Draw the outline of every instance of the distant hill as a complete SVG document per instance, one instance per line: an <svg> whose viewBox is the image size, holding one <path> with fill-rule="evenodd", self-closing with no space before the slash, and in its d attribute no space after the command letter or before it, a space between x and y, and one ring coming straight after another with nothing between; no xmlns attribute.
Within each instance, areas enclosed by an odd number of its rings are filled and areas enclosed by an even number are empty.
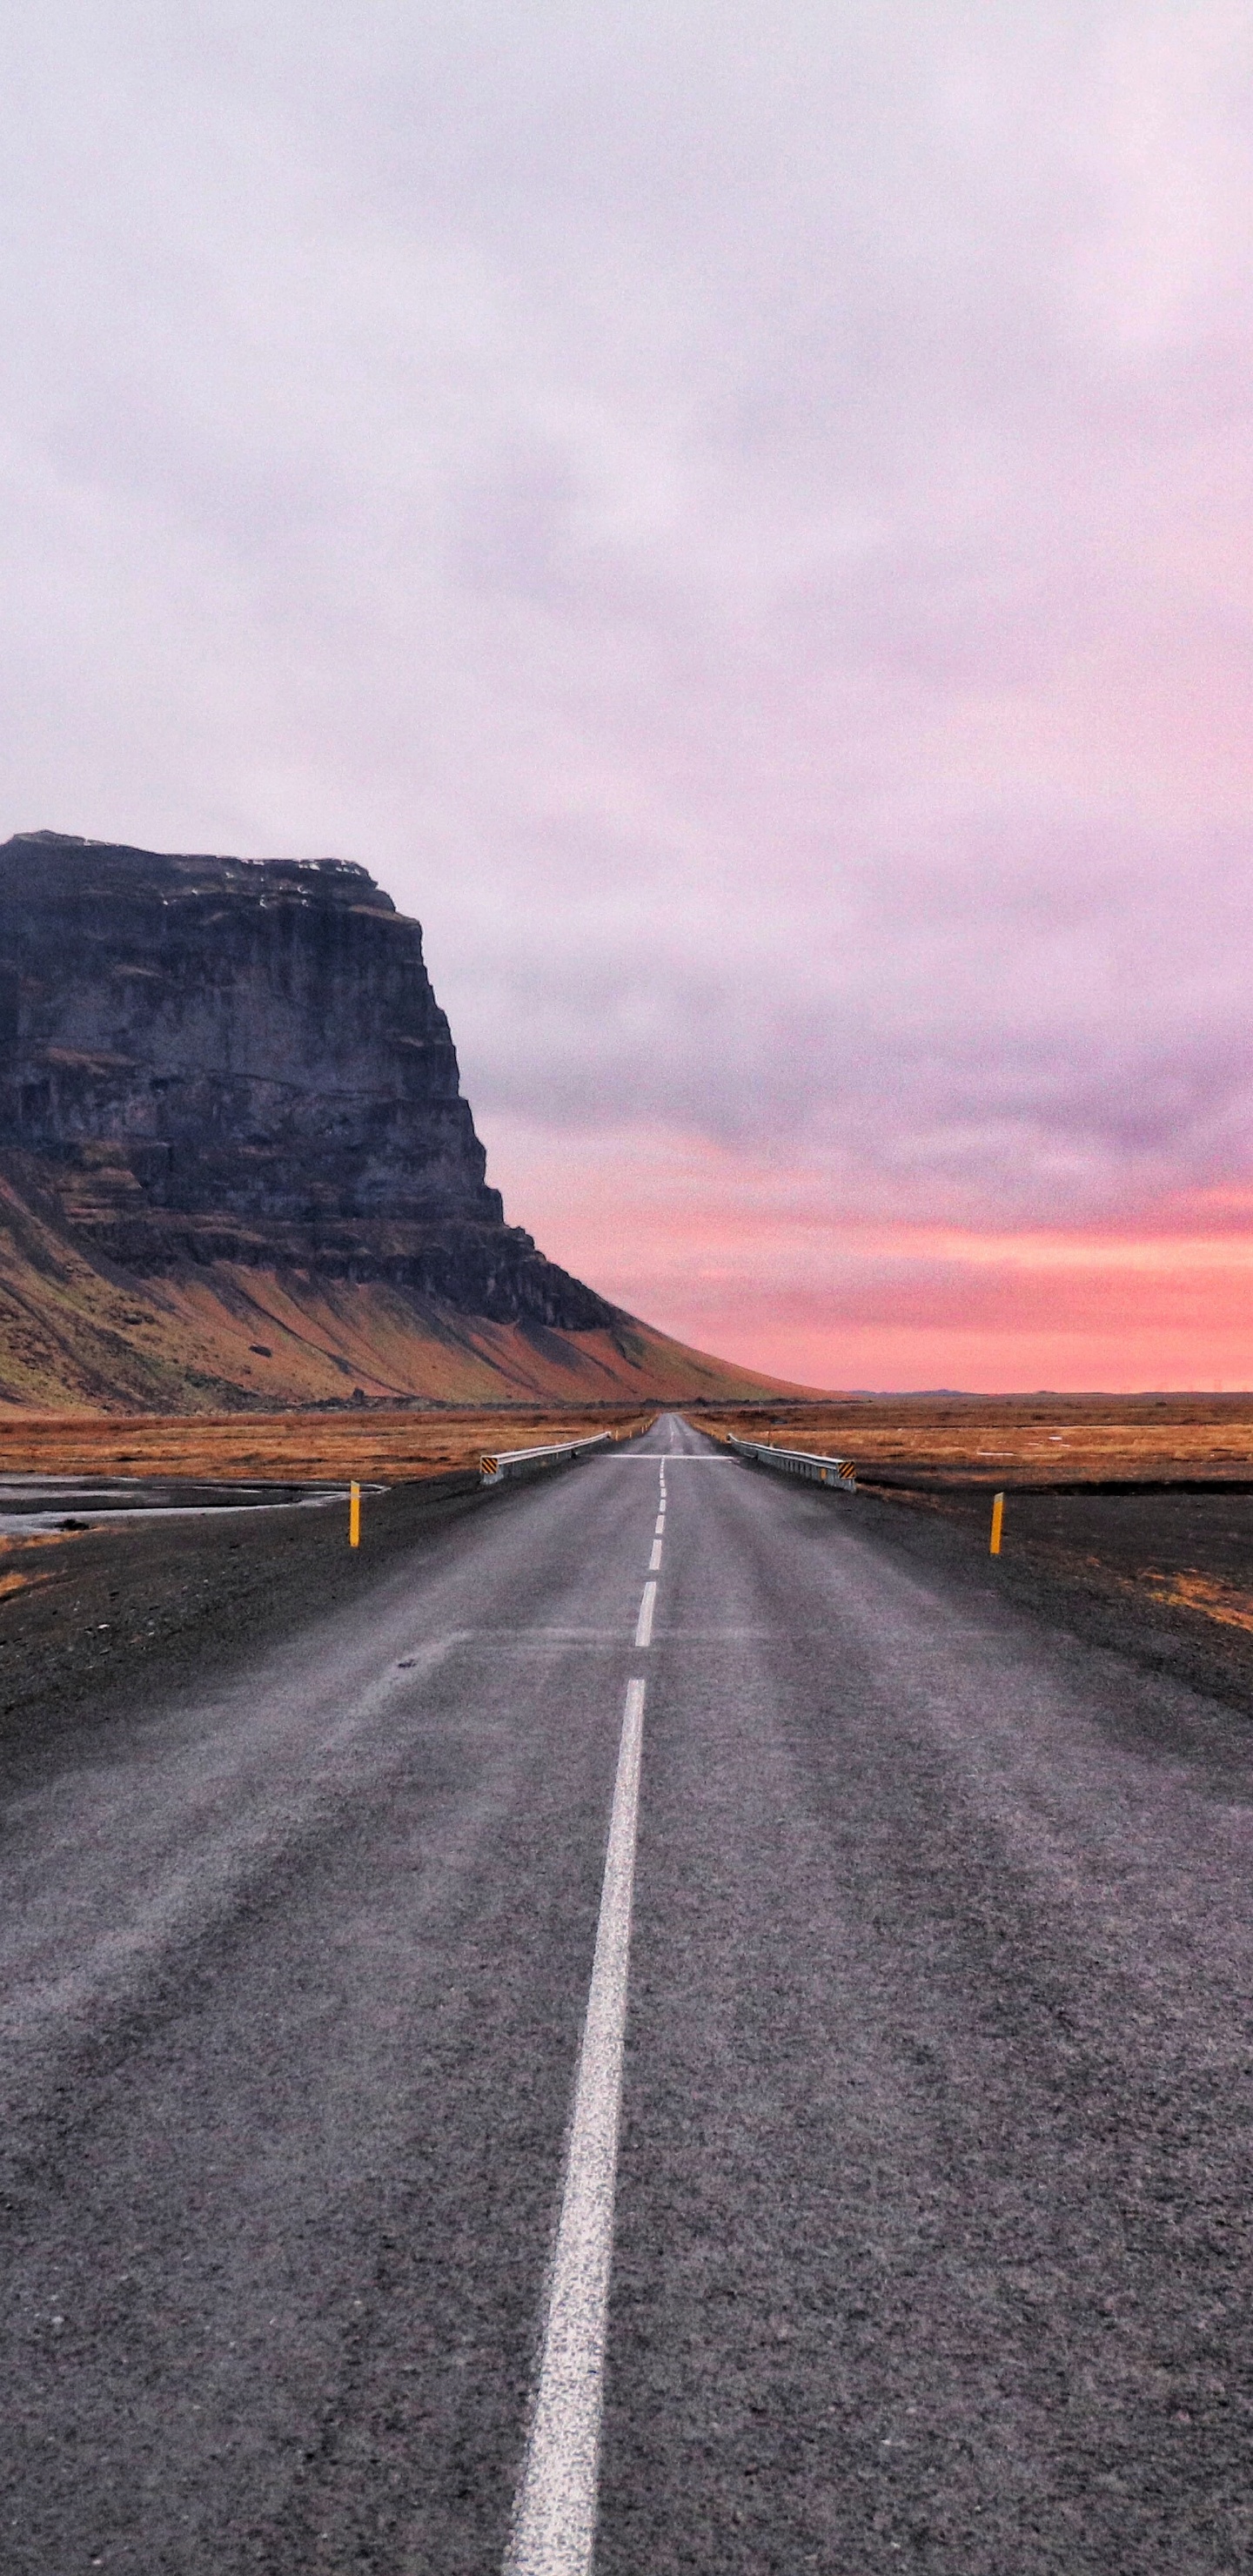
<svg viewBox="0 0 1253 2576"><path fill-rule="evenodd" d="M460 1084L455 1049L423 964L421 932L361 868L343 862L184 857L34 832L0 845L0 1405L178 1411L406 1397L450 1402L741 1399L783 1387L657 1334L546 1260L523 1229L506 1224Z"/></svg>

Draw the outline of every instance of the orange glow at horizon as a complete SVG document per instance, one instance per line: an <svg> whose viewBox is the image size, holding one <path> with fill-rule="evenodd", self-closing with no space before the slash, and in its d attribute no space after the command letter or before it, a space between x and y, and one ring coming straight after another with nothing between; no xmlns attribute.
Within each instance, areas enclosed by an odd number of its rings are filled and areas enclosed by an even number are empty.
<svg viewBox="0 0 1253 2576"><path fill-rule="evenodd" d="M685 1341L801 1384L831 1387L951 1386L978 1391L1253 1387L1253 1209L1208 1194L1139 1213L1135 1226L1005 1227L842 1212L828 1197L821 1173L755 1161L694 1141L624 1134L563 1149L541 1131L487 1122L493 1171L505 1186L509 1216L526 1223L546 1252L628 1309Z"/></svg>

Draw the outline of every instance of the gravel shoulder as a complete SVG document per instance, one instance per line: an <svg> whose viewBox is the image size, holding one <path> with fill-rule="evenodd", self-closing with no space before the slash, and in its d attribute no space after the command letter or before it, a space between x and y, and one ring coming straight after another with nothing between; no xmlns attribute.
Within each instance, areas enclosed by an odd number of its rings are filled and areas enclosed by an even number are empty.
<svg viewBox="0 0 1253 2576"><path fill-rule="evenodd" d="M834 1499L832 1509L855 1509L877 1536L985 1601L1000 1599L1038 1616L1045 1627L1127 1658L1141 1671L1165 1675L1253 1717L1253 1494L1235 1488L1006 1491L1003 1543L999 1559L988 1553L991 1496L985 1484L938 1488L863 1486L854 1501Z"/></svg>
<svg viewBox="0 0 1253 2576"><path fill-rule="evenodd" d="M425 1539L490 1503L473 1473L461 1472L365 1496L361 1548L348 1548L346 1506L267 1508L127 1523L18 1546L0 1558L0 1750L9 1759L42 1752L81 1729L87 1717L93 1726L243 1668L259 1649L301 1629L311 1618L349 1606Z"/></svg>

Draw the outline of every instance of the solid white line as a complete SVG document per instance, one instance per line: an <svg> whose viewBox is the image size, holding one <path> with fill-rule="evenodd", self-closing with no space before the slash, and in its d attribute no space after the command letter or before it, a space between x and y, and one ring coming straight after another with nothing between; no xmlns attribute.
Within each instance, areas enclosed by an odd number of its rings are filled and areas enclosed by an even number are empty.
<svg viewBox="0 0 1253 2576"><path fill-rule="evenodd" d="M633 1679L627 1689L596 1943L533 2420L506 2562L506 2576L590 2576L595 2529L604 2353L612 2242L645 1684Z"/></svg>
<svg viewBox="0 0 1253 2576"><path fill-rule="evenodd" d="M657 1586L655 1581L649 1580L644 1585L634 1642L637 1649L648 1647L651 1643L654 1609Z"/></svg>
<svg viewBox="0 0 1253 2576"><path fill-rule="evenodd" d="M654 1541L649 1563L649 1572L655 1572L660 1569L662 1560L662 1541L658 1536Z"/></svg>

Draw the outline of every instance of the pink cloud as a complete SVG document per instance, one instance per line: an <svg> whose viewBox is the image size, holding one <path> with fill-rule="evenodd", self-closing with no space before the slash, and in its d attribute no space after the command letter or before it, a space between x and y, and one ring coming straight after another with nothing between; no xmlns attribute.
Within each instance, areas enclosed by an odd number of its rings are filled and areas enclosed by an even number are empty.
<svg viewBox="0 0 1253 2576"><path fill-rule="evenodd" d="M277 0L239 45L229 9L161 23L128 1L101 18L53 0L13 30L0 123L7 252L0 292L6 578L0 616L10 820L182 847L358 856L417 914L510 1210L571 1265L660 1321L811 1376L1029 1381L1243 1375L1238 1253L1253 1184L1253 675L1249 573L1253 527L1253 34L1227 0L1170 10L795 6L726 28L697 0L616 11L344 11Z"/></svg>
<svg viewBox="0 0 1253 2576"><path fill-rule="evenodd" d="M822 1199L812 1177L693 1141L683 1150L666 1134L618 1139L586 1166L554 1146L544 1131L488 1126L494 1166L550 1251L622 1303L691 1342L721 1350L773 1373L827 1386L964 1385L975 1389L1253 1385L1253 1209L1207 1204L1166 1206L1141 1227L998 1231L848 1217Z"/></svg>

